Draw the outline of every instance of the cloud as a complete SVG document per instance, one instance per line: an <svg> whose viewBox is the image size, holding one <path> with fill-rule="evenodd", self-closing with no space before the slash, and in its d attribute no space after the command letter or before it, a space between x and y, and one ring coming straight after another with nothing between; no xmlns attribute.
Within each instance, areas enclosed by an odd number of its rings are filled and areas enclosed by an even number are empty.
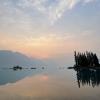
<svg viewBox="0 0 100 100"><path fill-rule="evenodd" d="M68 10L70 10L75 7L75 5L79 3L79 2L86 3L92 2L97 0L53 0L55 1L48 0L22 0L23 2L22 7L26 7L24 6L34 8L36 9L47 16L49 19L51 23L53 23L63 16L64 12ZM52 3L49 2L51 1Z"/></svg>
<svg viewBox="0 0 100 100"><path fill-rule="evenodd" d="M84 0L85 4L86 3L92 2L97 0Z"/></svg>
<svg viewBox="0 0 100 100"><path fill-rule="evenodd" d="M14 4L14 8L16 7L19 11L20 8L22 8L25 10L30 9L34 14L34 9L40 12L40 14L44 14L51 23L54 23L55 22L62 17L67 10L69 10L73 9L76 5L77 4L79 3L86 4L97 0L17 0L19 1L13 0L14 1L10 0L4 0L6 1L0 1L1 3L2 5L0 5L1 7L0 7L2 9L1 6L2 7L8 7L9 4L11 8L12 7L13 7L12 5ZM0 12L0 16L1 14L1 12L2 12L4 13L3 11ZM19 8L17 8L18 6ZM12 11L11 9L10 11ZM3 2L3 4L2 3Z"/></svg>

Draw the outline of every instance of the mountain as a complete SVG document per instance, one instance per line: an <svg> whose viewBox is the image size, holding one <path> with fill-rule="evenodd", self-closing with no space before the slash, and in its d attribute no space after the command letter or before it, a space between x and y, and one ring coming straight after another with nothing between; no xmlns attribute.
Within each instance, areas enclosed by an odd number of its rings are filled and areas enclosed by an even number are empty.
<svg viewBox="0 0 100 100"><path fill-rule="evenodd" d="M43 65L43 62L41 60L33 58L30 58L25 55L22 54L18 52L16 52L5 50L0 50L0 68L3 67L1 68L6 67L13 67L15 65L19 65L25 67L23 66L28 67L38 67Z"/></svg>

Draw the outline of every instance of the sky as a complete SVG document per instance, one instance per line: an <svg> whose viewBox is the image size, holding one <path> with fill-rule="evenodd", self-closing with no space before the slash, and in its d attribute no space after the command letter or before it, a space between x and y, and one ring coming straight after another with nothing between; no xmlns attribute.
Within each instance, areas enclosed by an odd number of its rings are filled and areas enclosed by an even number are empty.
<svg viewBox="0 0 100 100"><path fill-rule="evenodd" d="M0 0L0 50L10 50L20 52L27 55L31 57L34 57L42 59L49 58L55 58L60 59L68 56L72 54L73 55L73 50L80 51L87 51L85 50L97 52L99 55L100 51L99 47L100 43L100 14L100 0Z"/></svg>

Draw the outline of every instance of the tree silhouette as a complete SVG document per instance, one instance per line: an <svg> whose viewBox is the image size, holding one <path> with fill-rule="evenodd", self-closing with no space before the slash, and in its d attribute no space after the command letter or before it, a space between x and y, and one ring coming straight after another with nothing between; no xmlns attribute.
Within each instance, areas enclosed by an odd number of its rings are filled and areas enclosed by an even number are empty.
<svg viewBox="0 0 100 100"><path fill-rule="evenodd" d="M94 66L98 67L100 65L99 62L98 58L96 54L96 53L89 52L87 51L83 53L78 52L78 54L75 50L74 52L75 63L75 67L83 67L81 66L90 67L96 67Z"/></svg>

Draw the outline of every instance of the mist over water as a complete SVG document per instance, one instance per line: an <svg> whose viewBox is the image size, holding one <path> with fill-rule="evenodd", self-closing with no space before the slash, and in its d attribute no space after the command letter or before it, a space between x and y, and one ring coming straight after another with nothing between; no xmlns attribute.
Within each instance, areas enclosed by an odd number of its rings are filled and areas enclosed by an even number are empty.
<svg viewBox="0 0 100 100"><path fill-rule="evenodd" d="M77 80L77 76L78 78L76 71L72 70L68 70L67 68L63 67L59 68L55 67L57 68L52 68L52 70L49 70L49 68L41 69L31 70L27 70L14 72L12 73L14 80L12 79L13 83L11 83L11 80L6 78L8 81L8 83L0 86L0 99L5 100L11 100L9 99L18 100L34 100L32 99L39 100L59 100L63 99L64 100L68 99L75 100L90 100L88 99L94 100L95 97L97 99L95 100L99 100L99 91L100 93L99 85L95 83L96 79L94 81L95 87L91 86L93 85L88 85L87 78L86 76L86 81L84 81L85 79L80 76L80 77L81 78ZM21 76L21 75L25 75L26 71L28 74L24 77L23 78L16 81L13 81L18 77L17 75ZM78 82L78 81L85 83L79 83L82 84L80 88ZM16 74L16 76L14 76L15 74ZM31 72L31 76L30 74Z"/></svg>
<svg viewBox="0 0 100 100"><path fill-rule="evenodd" d="M68 69L69 66L64 64L65 63L61 64L60 61L58 63L53 60L49 60L51 59L44 61L44 66L43 63L39 67L33 66L37 68L35 69L31 69L31 67L25 69L25 68L21 70L17 70L9 69L9 67L1 68L0 69L0 99L3 100L34 100L32 99L39 100L91 100L99 100L100 96L100 88L99 86L100 82L99 75L100 77L99 71L91 70L78 70Z"/></svg>

